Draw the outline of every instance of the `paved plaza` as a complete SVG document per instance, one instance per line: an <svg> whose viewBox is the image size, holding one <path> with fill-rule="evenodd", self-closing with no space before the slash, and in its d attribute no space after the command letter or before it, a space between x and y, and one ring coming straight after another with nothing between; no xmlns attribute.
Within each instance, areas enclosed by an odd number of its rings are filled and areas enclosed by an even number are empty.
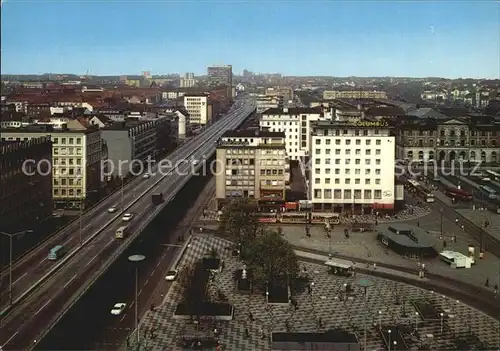
<svg viewBox="0 0 500 351"><path fill-rule="evenodd" d="M222 239L210 236L194 237L179 265L186 266L201 258L215 248L224 260L225 268L209 285L209 294L221 289L235 309L234 320L230 321L201 321L199 326L187 320L173 320L173 314L177 303L181 300L179 284L175 282L161 307L147 312L141 323L141 350L181 350L176 341L185 336L213 336L214 327L220 332L219 338L224 350L245 351L270 350L270 332L285 331L300 332L325 331L337 327L357 334L360 344L364 344L365 326L367 330L366 336L367 350L381 349L383 342L379 329L386 333L397 324L406 326L410 331L403 336L412 351L422 347L428 350L446 350L454 348L456 338L478 339L482 342L481 348L497 346L499 341L500 322L458 301L451 300L441 295L404 284L360 274L349 278L338 277L327 273L325 265L301 262L301 272L314 282L311 295L307 290L296 295L297 309L287 305L266 305L265 297L259 294L245 294L236 291L232 272L242 268L242 263L231 256L230 243ZM416 310L412 302L433 306L438 315L443 312L443 319L415 314ZM367 289L366 297L358 282L364 278L372 281L374 285ZM354 287L347 300L344 296L346 282ZM254 320L249 319L250 311Z"/></svg>

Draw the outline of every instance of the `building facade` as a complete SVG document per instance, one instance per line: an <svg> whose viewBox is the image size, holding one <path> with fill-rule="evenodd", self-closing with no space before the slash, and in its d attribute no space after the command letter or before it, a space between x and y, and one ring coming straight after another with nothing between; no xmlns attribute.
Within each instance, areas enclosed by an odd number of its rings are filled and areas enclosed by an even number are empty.
<svg viewBox="0 0 500 351"><path fill-rule="evenodd" d="M261 117L259 123L261 129L273 132L284 132L286 136L286 150L290 160L301 160L309 155L309 144L311 127L311 123L320 120L326 120L330 118L328 114L324 114L321 108L272 108L263 112Z"/></svg>
<svg viewBox="0 0 500 351"><path fill-rule="evenodd" d="M319 121L313 124L310 149L309 172L309 197L315 210L325 211L361 213L369 213L373 210L390 210L394 209L395 195L394 165L395 155L395 137L391 135L391 128L383 122L360 122L354 123L330 121Z"/></svg>
<svg viewBox="0 0 500 351"><path fill-rule="evenodd" d="M232 87L232 65L215 65L213 66L209 66L207 69L208 82L209 86L215 86L224 85Z"/></svg>
<svg viewBox="0 0 500 351"><path fill-rule="evenodd" d="M12 233L18 231L36 228L40 222L52 216L52 175L50 171L52 159L52 142L49 137L40 137L21 141L1 141L0 146L0 167L1 171L0 180L0 230Z"/></svg>
<svg viewBox="0 0 500 351"><path fill-rule="evenodd" d="M210 122L210 119L209 98L208 94L185 94L184 97L184 105L189 115L189 121L191 125L205 125Z"/></svg>
<svg viewBox="0 0 500 351"><path fill-rule="evenodd" d="M271 97L280 97L286 102L293 100L294 96L294 93L293 88L284 86L280 86L278 87L271 87L266 89L265 94L266 96Z"/></svg>
<svg viewBox="0 0 500 351"><path fill-rule="evenodd" d="M52 180L53 202L55 208L77 209L81 207L85 208L89 202L89 197L96 196L91 194L99 192L101 185L101 165L103 146L100 130L96 127L91 127L80 130L72 130L63 125L61 129L56 129L49 125L32 125L22 128L1 130L1 141L24 141L47 136L52 139Z"/></svg>
<svg viewBox="0 0 500 351"><path fill-rule="evenodd" d="M387 93L383 91L359 90L333 90L329 91L327 90L323 92L323 97L325 100L342 99L387 99Z"/></svg>
<svg viewBox="0 0 500 351"><path fill-rule="evenodd" d="M480 162L494 165L500 163L500 122L491 117L485 116L485 118L450 118L438 121L431 119L421 119L409 117L396 123L397 130L396 134L397 152L397 157L402 160L413 161L428 161L432 160L448 162L459 160L474 162Z"/></svg>
<svg viewBox="0 0 500 351"><path fill-rule="evenodd" d="M195 84L194 73L187 73L183 76L185 77L180 78L180 88L190 88L195 86Z"/></svg>
<svg viewBox="0 0 500 351"><path fill-rule="evenodd" d="M216 151L217 166L216 179L216 196L219 208L227 201L234 198L248 198L258 200L261 206L281 206L285 199L287 163L285 145L285 134L281 132L271 132L242 130L244 131L227 131L219 141Z"/></svg>
<svg viewBox="0 0 500 351"><path fill-rule="evenodd" d="M154 121L146 121L142 122L132 121L117 123L102 129L102 137L108 148L108 161L112 166L110 173L116 177L127 177L132 171L136 172L136 167L140 167L140 163L144 163L149 158L154 159L157 147L157 136L158 130L162 130L160 122ZM166 118L164 122L169 122Z"/></svg>

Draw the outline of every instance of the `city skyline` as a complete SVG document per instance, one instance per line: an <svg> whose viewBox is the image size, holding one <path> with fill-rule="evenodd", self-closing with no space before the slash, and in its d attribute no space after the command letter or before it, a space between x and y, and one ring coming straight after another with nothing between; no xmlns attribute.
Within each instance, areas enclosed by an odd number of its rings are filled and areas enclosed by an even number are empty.
<svg viewBox="0 0 500 351"><path fill-rule="evenodd" d="M396 3L380 2L317 2L312 3L282 2L267 3L205 2L134 3L111 1L103 3L89 2L83 6L81 2L18 2L12 0L2 4L2 74L38 74L49 72L101 75L137 74L142 71L150 71L155 74L170 72L192 72L206 75L206 67L213 64L231 64L237 73L245 69L256 72L279 72L288 76L360 76L445 77L500 78L500 41L499 4L494 2L400 2ZM217 21L206 13L220 14ZM75 22L75 16L84 20ZM184 12L186 16L175 16ZM39 16L44 11L47 15Z"/></svg>

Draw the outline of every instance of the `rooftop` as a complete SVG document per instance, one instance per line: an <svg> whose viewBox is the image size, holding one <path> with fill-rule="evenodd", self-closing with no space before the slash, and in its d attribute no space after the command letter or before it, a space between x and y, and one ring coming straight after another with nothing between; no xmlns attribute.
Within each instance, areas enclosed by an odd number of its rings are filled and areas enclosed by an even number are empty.
<svg viewBox="0 0 500 351"><path fill-rule="evenodd" d="M436 243L435 239L428 234L427 231L419 227L401 223L393 223L391 224L381 224L375 227L376 231L380 233L396 244L406 247L417 248L432 248Z"/></svg>
<svg viewBox="0 0 500 351"><path fill-rule="evenodd" d="M226 131L222 136L222 138L285 138L285 133L283 132L276 132L256 130L250 130L246 129L244 130L234 130Z"/></svg>
<svg viewBox="0 0 500 351"><path fill-rule="evenodd" d="M296 108L271 108L267 110L262 113L264 115L289 115L310 114L321 114L323 113L321 108L308 108L298 107Z"/></svg>

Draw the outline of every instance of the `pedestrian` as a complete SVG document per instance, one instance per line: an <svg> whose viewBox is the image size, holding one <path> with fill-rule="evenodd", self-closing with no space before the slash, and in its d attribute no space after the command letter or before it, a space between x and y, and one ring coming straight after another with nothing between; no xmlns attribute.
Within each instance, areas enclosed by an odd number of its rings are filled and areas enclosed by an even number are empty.
<svg viewBox="0 0 500 351"><path fill-rule="evenodd" d="M496 296L498 292L498 286L499 285L495 284L494 289L494 295Z"/></svg>
<svg viewBox="0 0 500 351"><path fill-rule="evenodd" d="M489 287L489 280L487 277L484 285L486 286L484 287Z"/></svg>
<svg viewBox="0 0 500 351"><path fill-rule="evenodd" d="M245 332L245 337L247 337L248 339L249 335L249 331L248 328L245 328L244 334Z"/></svg>

